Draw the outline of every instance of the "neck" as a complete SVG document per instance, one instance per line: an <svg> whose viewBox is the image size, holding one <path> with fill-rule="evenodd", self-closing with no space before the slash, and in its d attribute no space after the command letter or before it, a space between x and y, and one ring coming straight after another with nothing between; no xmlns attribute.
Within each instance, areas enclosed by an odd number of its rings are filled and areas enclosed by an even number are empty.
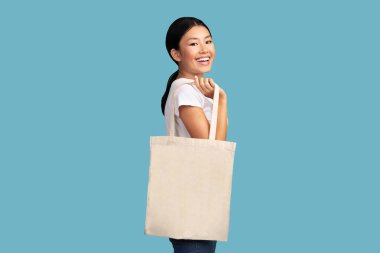
<svg viewBox="0 0 380 253"><path fill-rule="evenodd" d="M194 80L194 77L195 75L181 71L180 69L179 71L179 75L178 73L177 79L181 78L185 78ZM200 73L201 74L197 74L197 75L199 79L204 76Z"/></svg>

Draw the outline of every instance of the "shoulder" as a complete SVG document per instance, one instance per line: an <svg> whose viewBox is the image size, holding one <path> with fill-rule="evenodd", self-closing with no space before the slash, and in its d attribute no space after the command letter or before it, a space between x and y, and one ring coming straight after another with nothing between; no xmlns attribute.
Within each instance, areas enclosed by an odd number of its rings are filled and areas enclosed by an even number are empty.
<svg viewBox="0 0 380 253"><path fill-rule="evenodd" d="M195 87L191 85L187 84L183 84L185 85L178 86L176 91L178 91L174 94L175 110L175 115L179 116L179 113L178 108L183 105L187 105L199 107L203 108L204 107L205 99L204 95Z"/></svg>
<svg viewBox="0 0 380 253"><path fill-rule="evenodd" d="M200 95L199 92L196 87L190 84L182 84L175 87L175 88L179 89L177 90L177 94L184 94L182 93L189 94Z"/></svg>
<svg viewBox="0 0 380 253"><path fill-rule="evenodd" d="M189 84L184 84L178 87L177 86L177 91L175 95L175 99L178 101L179 100L186 99L184 100L191 99L195 99L202 103L203 105L205 98L205 97L196 87Z"/></svg>

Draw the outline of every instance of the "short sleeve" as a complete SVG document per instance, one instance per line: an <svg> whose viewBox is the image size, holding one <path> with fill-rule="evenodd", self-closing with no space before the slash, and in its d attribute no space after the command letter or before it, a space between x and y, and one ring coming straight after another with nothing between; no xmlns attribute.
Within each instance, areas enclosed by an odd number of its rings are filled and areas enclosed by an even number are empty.
<svg viewBox="0 0 380 253"><path fill-rule="evenodd" d="M193 87L189 85L183 85L183 87L180 87L175 96L175 115L179 117L179 110L178 108L182 105L189 105L203 108L204 102L204 98L202 98L201 94Z"/></svg>

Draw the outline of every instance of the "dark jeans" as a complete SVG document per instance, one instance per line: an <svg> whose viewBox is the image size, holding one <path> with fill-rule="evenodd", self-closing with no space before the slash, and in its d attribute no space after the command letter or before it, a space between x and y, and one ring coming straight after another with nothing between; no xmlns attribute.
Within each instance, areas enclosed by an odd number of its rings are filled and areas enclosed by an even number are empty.
<svg viewBox="0 0 380 253"><path fill-rule="evenodd" d="M214 253L216 248L216 245L217 241L209 240L195 240L179 239L169 238L173 246L174 252L175 253Z"/></svg>

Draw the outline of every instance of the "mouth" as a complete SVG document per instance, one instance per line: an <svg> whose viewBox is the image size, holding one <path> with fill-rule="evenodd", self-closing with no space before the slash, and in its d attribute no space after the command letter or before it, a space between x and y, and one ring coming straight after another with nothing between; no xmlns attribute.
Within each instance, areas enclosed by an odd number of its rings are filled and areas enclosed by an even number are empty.
<svg viewBox="0 0 380 253"><path fill-rule="evenodd" d="M204 65L209 65L210 61L210 57L200 57L202 58L197 58L195 59L199 64Z"/></svg>

